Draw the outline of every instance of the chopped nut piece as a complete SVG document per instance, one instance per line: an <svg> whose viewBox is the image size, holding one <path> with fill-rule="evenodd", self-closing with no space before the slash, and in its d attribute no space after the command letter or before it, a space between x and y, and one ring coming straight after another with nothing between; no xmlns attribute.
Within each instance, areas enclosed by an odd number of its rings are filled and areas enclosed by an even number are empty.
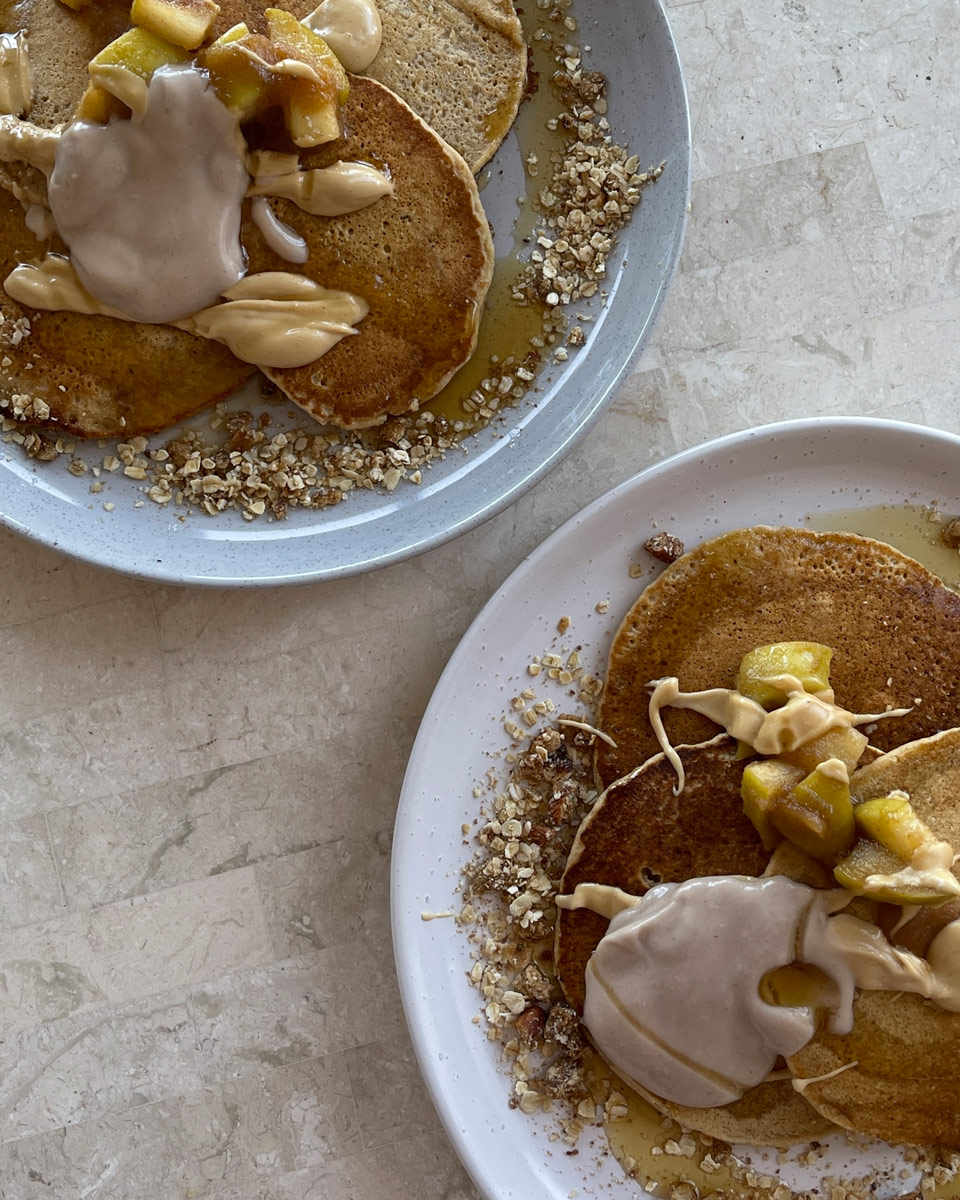
<svg viewBox="0 0 960 1200"><path fill-rule="evenodd" d="M671 564L684 554L684 544L679 538L665 532L660 532L653 535L643 543L643 548L652 556L660 561Z"/></svg>
<svg viewBox="0 0 960 1200"><path fill-rule="evenodd" d="M543 1009L536 1005L530 1005L517 1017L516 1024L518 1035L522 1043L529 1047L537 1046L542 1042L546 1019Z"/></svg>
<svg viewBox="0 0 960 1200"><path fill-rule="evenodd" d="M572 1056L580 1055L583 1048L583 1039L577 1014L573 1009L565 1005L556 1005L551 1011L546 1023L544 1034L546 1038L562 1047Z"/></svg>
<svg viewBox="0 0 960 1200"><path fill-rule="evenodd" d="M942 528L940 532L940 539L946 546L952 549L960 548L960 518L954 518L946 523Z"/></svg>

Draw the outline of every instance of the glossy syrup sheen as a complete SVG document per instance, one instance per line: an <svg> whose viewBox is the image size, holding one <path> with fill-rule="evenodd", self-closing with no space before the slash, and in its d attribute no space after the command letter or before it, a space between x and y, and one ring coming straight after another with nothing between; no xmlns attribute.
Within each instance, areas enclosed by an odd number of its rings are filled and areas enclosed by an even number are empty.
<svg viewBox="0 0 960 1200"><path fill-rule="evenodd" d="M869 507L818 511L807 516L806 525L817 531L839 530L873 538L887 543L918 561L953 589L960 589L960 550L950 548L940 538L941 529L956 514L940 512L931 506L886 504Z"/></svg>
<svg viewBox="0 0 960 1200"><path fill-rule="evenodd" d="M555 131L547 128L547 120L558 117L564 106L550 79L558 67L554 59L554 40L577 45L578 34L547 20L535 5L529 4L519 13L528 47L530 67L538 86L524 98L511 132L524 162L530 154L537 155L537 175L524 172L525 194L511 230L512 247L496 258L492 283L486 299L477 345L473 356L425 407L453 422L462 422L472 430L486 423L480 415L464 409L462 401L481 385L482 380L496 375L495 366L512 357L519 363L531 351L530 339L543 333L544 304L537 302L520 303L512 296L525 268L538 217L533 205L540 191L548 185L552 170L552 160L562 155L568 135L559 125ZM539 29L551 33L551 39L539 39L534 36ZM487 175L485 171L480 178L481 192ZM495 174L497 158L488 170Z"/></svg>

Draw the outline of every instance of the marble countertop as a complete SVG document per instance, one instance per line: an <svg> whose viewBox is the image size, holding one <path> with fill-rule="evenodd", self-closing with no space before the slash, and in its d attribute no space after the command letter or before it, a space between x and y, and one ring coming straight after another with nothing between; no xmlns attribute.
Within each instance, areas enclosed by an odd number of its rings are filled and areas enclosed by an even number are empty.
<svg viewBox="0 0 960 1200"><path fill-rule="evenodd" d="M695 136L692 211L681 268L653 341L607 413L571 457L532 493L483 527L419 559L350 581L270 592L213 592L149 585L71 562L3 531L0 538L0 1195L6 1200L453 1200L475 1194L447 1142L420 1079L403 1022L391 957L387 888L392 825L402 773L425 704L451 650L491 591L545 535L585 504L656 459L720 433L800 415L869 414L960 430L957 401L960 365L960 5L957 0L692 0L669 8L687 74Z"/></svg>

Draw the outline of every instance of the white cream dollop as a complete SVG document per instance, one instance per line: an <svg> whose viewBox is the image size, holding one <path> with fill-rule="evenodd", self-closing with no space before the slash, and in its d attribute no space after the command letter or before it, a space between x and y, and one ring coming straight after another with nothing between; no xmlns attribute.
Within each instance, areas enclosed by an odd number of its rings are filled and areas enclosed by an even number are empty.
<svg viewBox="0 0 960 1200"><path fill-rule="evenodd" d="M599 1050L620 1074L668 1100L697 1107L718 1106L735 1100L770 1073L778 1057L794 1053L811 1039L817 1022L815 1009L774 1006L761 999L759 984L764 975L797 959L798 936L814 912L838 904L834 892L818 892L783 877L756 879L720 875L652 888L637 905L615 916L587 965L584 1023ZM838 983L838 990L852 996L853 980L841 956L822 943L805 947L808 959Z"/></svg>
<svg viewBox="0 0 960 1200"><path fill-rule="evenodd" d="M207 76L191 65L165 66L152 75L144 115L102 124L77 121L62 133L49 183L49 206L81 283L94 298L136 320L151 323L172 322L210 306L245 274L245 260L240 240L241 204L249 182L237 121L208 86Z"/></svg>
<svg viewBox="0 0 960 1200"><path fill-rule="evenodd" d="M960 921L954 921L936 936L925 959L890 944L877 926L840 911L852 897L841 890L816 890L783 877L713 876L659 885L640 898L604 885L581 883L571 895L556 898L560 909L586 908L612 919L587 966L583 1022L604 1058L626 1079L666 1099L697 1108L731 1103L768 1076L777 1058L799 1051L815 1033L817 1014L813 1007L770 1004L761 996L760 983L769 972L799 961L819 968L831 985L818 1002L830 1011L830 1029L841 1036L853 1030L855 989L903 991L926 997L948 1011L960 1011Z"/></svg>

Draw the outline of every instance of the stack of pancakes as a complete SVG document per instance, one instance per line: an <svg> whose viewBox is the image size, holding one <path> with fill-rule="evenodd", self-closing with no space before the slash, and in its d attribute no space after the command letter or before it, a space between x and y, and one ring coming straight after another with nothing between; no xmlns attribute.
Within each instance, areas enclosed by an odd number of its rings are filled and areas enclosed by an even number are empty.
<svg viewBox="0 0 960 1200"><path fill-rule="evenodd" d="M909 716L879 722L850 785L855 803L904 789L918 815L940 837L960 847L960 626L960 598L916 562L882 543L852 535L759 527L720 536L680 559L644 592L624 620L614 640L598 724L618 745L598 744L595 766L604 793L579 830L559 891L568 894L581 882L604 883L639 895L651 884L719 874L784 874L815 887L835 886L829 873L786 844L770 855L742 810L740 787L743 766L732 740L693 711L664 710L665 728L683 760L687 782L679 797L672 792L677 777L660 751L647 717L646 681L676 674L684 691L733 684L741 657L757 645L786 640L814 640L834 647L831 676L839 704L858 713L915 705ZM729 1141L785 1147L812 1140L837 1125L891 1141L960 1146L960 1083L952 1049L960 1044L960 1016L915 995L857 991L853 1032L842 1037L823 1028L784 1066L798 1080L850 1068L797 1091L789 1078L762 1084L724 1108L690 1109L647 1093L648 1100L686 1126ZM569 1004L582 1013L587 961L606 930L607 921L585 909L559 911L556 938L556 969ZM920 955L960 905L925 910L889 937ZM900 908L857 900L857 912L891 932Z"/></svg>
<svg viewBox="0 0 960 1200"><path fill-rule="evenodd" d="M404 413L434 396L473 351L493 265L492 242L473 175L491 156L515 117L526 79L526 50L512 0L379 0L384 34L380 52L365 76L353 76L340 139L301 156L304 168L358 159L390 172L395 194L346 217L311 217L287 199L270 199L275 214L308 241L307 264L293 267L272 253L248 218L242 231L251 270L295 270L330 288L349 290L363 297L371 307L358 336L345 339L314 365L269 373L282 390L317 419L351 428L376 424L392 413ZM166 326L150 326L73 313L34 313L0 291L1 394L37 397L50 407L50 424L80 437L129 436L157 431L227 396L256 371L219 345ZM34 104L28 118L45 128L69 120L88 81L87 61L129 26L129 0L99 0L76 12L55 0L1 0L0 30L26 32L34 81ZM66 250L56 237L40 241L27 228L20 199L42 199L45 183L40 173L16 164L0 164L0 279L17 264ZM224 0L214 35L243 20L255 31L263 27L262 9L245 0ZM31 334L21 341L10 336L22 316L31 321ZM297 0L289 9L301 18L315 6L308 0Z"/></svg>

